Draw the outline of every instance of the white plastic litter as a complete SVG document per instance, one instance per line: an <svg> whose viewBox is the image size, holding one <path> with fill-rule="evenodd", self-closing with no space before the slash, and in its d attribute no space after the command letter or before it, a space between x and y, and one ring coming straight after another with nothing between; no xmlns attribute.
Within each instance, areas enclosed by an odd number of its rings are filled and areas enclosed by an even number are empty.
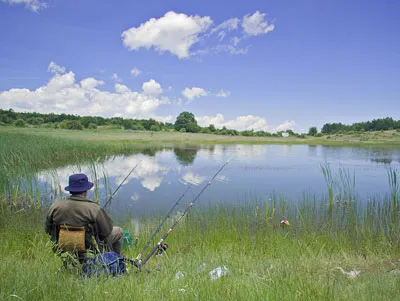
<svg viewBox="0 0 400 301"><path fill-rule="evenodd" d="M180 271L178 271L175 276L176 279L180 279L184 277L184 274Z"/></svg>
<svg viewBox="0 0 400 301"><path fill-rule="evenodd" d="M209 274L211 278L211 280L215 280L223 276L226 276L228 274L228 270L227 267L223 266L220 266L209 272Z"/></svg>
<svg viewBox="0 0 400 301"><path fill-rule="evenodd" d="M391 272L393 275L400 276L400 270L392 270Z"/></svg>
<svg viewBox="0 0 400 301"><path fill-rule="evenodd" d="M360 273L360 271L356 270L351 271L347 272L341 267L338 267L334 268L340 270L343 274L348 276L349 278L353 278L357 277Z"/></svg>
<svg viewBox="0 0 400 301"><path fill-rule="evenodd" d="M197 269L197 272L201 272L205 271L206 267L206 263L201 264Z"/></svg>

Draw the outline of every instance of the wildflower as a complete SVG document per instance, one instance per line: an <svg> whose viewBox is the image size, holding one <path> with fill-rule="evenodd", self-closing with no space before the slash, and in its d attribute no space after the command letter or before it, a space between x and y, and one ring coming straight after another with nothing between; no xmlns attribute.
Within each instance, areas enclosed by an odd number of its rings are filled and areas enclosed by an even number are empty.
<svg viewBox="0 0 400 301"><path fill-rule="evenodd" d="M280 222L281 225L284 226L290 226L290 224L288 220L284 219L283 218Z"/></svg>

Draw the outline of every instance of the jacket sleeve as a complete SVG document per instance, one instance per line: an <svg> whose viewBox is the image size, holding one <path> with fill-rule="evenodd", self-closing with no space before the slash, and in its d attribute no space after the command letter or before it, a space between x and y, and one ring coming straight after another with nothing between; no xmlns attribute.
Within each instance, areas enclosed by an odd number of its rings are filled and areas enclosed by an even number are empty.
<svg viewBox="0 0 400 301"><path fill-rule="evenodd" d="M98 213L96 217L96 222L98 233L100 240L104 240L111 232L113 227L113 223L112 219L108 213L102 208L101 208Z"/></svg>
<svg viewBox="0 0 400 301"><path fill-rule="evenodd" d="M51 235L53 234L53 230L54 226L52 218L52 209L51 207L48 211L46 218L45 225L45 232Z"/></svg>

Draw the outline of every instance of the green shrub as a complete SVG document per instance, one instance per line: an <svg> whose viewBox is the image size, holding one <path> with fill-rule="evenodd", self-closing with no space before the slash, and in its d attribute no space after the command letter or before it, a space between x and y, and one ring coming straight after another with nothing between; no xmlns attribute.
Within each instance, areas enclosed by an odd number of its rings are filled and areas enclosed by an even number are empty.
<svg viewBox="0 0 400 301"><path fill-rule="evenodd" d="M25 127L26 125L25 121L21 119L17 119L14 124L16 127Z"/></svg>
<svg viewBox="0 0 400 301"><path fill-rule="evenodd" d="M75 120L65 120L60 123L60 128L65 129L79 130L83 130L83 126L79 121Z"/></svg>

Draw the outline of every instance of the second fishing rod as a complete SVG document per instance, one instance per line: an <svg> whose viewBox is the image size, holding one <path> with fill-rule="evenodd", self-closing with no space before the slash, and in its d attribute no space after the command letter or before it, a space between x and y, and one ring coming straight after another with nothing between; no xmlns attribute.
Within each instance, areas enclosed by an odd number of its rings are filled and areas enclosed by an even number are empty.
<svg viewBox="0 0 400 301"><path fill-rule="evenodd" d="M162 245L165 240L177 225L188 212L206 189L211 185L213 181L224 168L231 160L234 157L232 156L224 163L214 175L206 184L193 200L186 208L167 231L161 238L157 244L153 247L146 257L142 260L141 258L142 254L147 247L150 242L148 242L143 250L139 253L138 257L134 260L129 260L130 263L134 265L140 270L154 254L155 252L159 251L163 251ZM151 241L159 230L167 218L165 218L152 236L150 240ZM168 217L169 215L176 206L188 189L187 189L170 211L167 216Z"/></svg>

